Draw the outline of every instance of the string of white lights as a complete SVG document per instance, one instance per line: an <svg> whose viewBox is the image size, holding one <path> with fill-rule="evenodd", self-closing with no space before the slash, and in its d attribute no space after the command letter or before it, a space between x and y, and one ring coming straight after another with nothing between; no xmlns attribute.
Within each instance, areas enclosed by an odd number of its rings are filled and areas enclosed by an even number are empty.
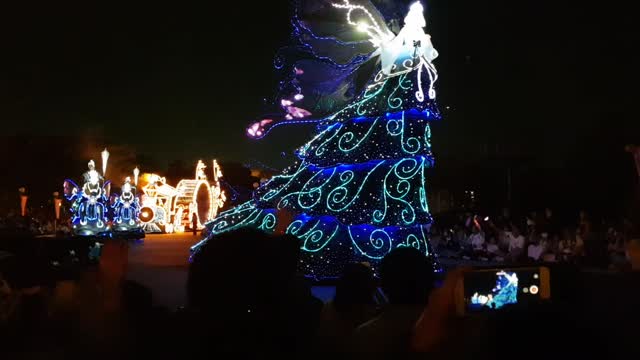
<svg viewBox="0 0 640 360"><path fill-rule="evenodd" d="M347 9L347 13L346 16L348 24L355 26L361 31L366 33L371 37L370 41L377 47L379 47L383 41L389 37L389 34L384 32L380 27L374 17L364 6L351 4L348 0L344 0L344 4L334 3L331 5L336 8ZM351 17L353 12L358 10L364 12L366 16L370 19L371 23L370 25L363 21L357 23L353 21ZM373 34L369 29L373 29L377 34Z"/></svg>

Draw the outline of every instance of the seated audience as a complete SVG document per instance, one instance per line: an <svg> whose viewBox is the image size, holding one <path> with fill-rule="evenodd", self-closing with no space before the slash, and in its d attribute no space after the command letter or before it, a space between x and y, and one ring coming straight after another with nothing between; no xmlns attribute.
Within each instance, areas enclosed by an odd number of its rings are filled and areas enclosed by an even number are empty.
<svg viewBox="0 0 640 360"><path fill-rule="evenodd" d="M532 239L532 241L528 247L527 252L527 256L530 260L537 261L541 260L543 254L545 253L546 249L545 242L544 244L543 239L538 239L537 237ZM542 234L545 235L547 234Z"/></svg>
<svg viewBox="0 0 640 360"><path fill-rule="evenodd" d="M512 225L512 231L505 234L505 236L508 242L508 252L507 256L511 262L517 262L521 258L524 253L525 240L524 236L520 234L518 227Z"/></svg>
<svg viewBox="0 0 640 360"><path fill-rule="evenodd" d="M469 241L474 252L483 252L484 250L485 240L485 236L483 231L477 226L473 226L472 229L472 233L470 236Z"/></svg>
<svg viewBox="0 0 640 360"><path fill-rule="evenodd" d="M486 248L487 254L490 258L496 261L503 261L503 258L504 254L500 249L497 242L496 238L492 237L490 237L487 244Z"/></svg>

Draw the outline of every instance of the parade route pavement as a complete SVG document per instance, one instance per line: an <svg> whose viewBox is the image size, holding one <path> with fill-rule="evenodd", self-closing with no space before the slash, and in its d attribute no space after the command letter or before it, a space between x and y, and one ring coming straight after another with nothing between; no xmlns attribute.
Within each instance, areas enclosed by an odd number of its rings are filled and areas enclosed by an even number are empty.
<svg viewBox="0 0 640 360"><path fill-rule="evenodd" d="M129 249L129 266L127 278L150 288L153 293L154 304L172 309L185 304L186 298L186 283L188 267L189 250L191 246L200 240L200 235L195 236L191 233L183 233L181 234L147 234L143 242L132 243Z"/></svg>

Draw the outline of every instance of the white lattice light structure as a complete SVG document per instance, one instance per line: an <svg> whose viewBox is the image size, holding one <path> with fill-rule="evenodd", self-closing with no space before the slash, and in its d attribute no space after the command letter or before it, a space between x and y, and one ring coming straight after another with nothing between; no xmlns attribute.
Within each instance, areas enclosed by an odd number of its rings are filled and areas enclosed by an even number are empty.
<svg viewBox="0 0 640 360"><path fill-rule="evenodd" d="M213 180L210 184L205 172L206 166L200 159L196 166L195 179L181 179L175 188L166 184L166 179L154 174L150 175L148 184L142 188L145 195L142 205L140 218L145 227L146 231L160 231L160 226L164 226L164 232L183 232L188 227L193 227L192 218L196 217L196 229L201 230L205 223L213 219L226 201L226 196L220 185L219 178L223 175L216 160L213 160Z"/></svg>
<svg viewBox="0 0 640 360"><path fill-rule="evenodd" d="M196 226L198 230L202 229L205 223L211 220L217 215L218 211L224 204L226 197L224 193L221 189L219 179L222 175L220 168L216 160L213 160L213 182L210 183L205 172L206 166L200 159L196 166L195 179L184 179L179 182L176 188L179 194L175 197L173 209L175 216L174 226L178 229L184 229L185 226L193 226L192 219L195 214L196 220Z"/></svg>
<svg viewBox="0 0 640 360"><path fill-rule="evenodd" d="M219 178L223 176L219 165L216 160L213 160L213 183L211 189L212 193L213 207L212 219L217 216L219 210L223 207L226 200L226 196L223 190L222 190Z"/></svg>
<svg viewBox="0 0 640 360"><path fill-rule="evenodd" d="M173 199L178 193L174 187L166 184L166 179L155 174L150 174L148 183L142 189L144 196L142 200L142 205L140 211L140 219L143 225L144 232L160 232L163 230L158 226L164 226L164 232L170 233L173 232L173 225L171 221L172 211L172 205Z"/></svg>

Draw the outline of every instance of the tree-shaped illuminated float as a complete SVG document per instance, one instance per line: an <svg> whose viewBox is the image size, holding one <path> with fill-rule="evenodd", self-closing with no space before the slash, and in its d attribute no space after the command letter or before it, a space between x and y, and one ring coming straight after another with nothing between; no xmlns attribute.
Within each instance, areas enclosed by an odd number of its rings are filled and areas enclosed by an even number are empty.
<svg viewBox="0 0 640 360"><path fill-rule="evenodd" d="M283 232L301 239L300 272L320 279L341 276L345 263L368 262L376 272L382 258L397 247L413 247L426 256L435 258L428 239L432 218L428 204L428 179L435 162L431 141L431 123L442 119L437 106L435 84L439 76L433 63L438 54L425 30L427 24L422 3L414 2L408 7L402 2L387 1L379 10L370 0L299 0L292 3L295 7L290 44L278 51L274 62L280 81L269 112L247 127L247 135L257 139L265 136L273 129L290 124L316 124L317 134L295 151L297 161L257 189L250 200L222 213L208 224L205 239L191 248L195 254L206 241L214 241L217 235L240 228L249 227L269 232Z"/></svg>

